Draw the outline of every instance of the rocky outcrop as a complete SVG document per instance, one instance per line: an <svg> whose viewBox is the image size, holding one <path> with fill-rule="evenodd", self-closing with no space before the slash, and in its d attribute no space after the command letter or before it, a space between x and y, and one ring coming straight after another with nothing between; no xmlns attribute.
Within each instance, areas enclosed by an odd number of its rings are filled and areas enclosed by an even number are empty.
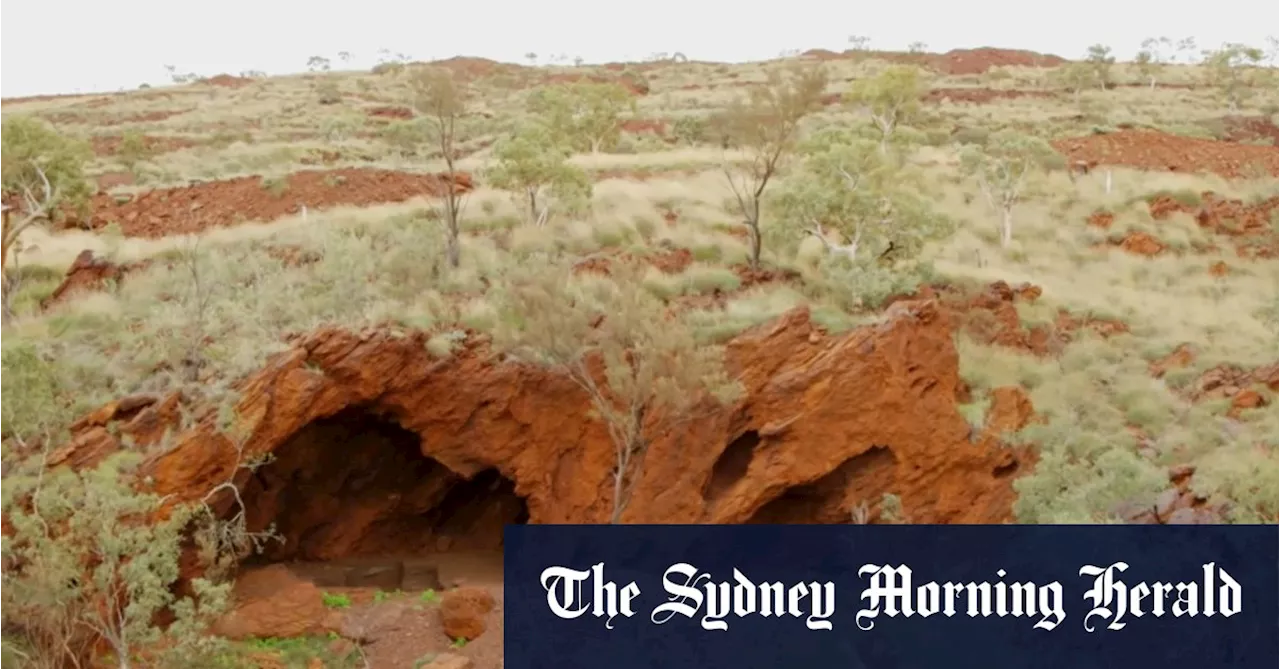
<svg viewBox="0 0 1280 669"><path fill-rule="evenodd" d="M1168 471L1170 486L1153 497L1129 500L1118 505L1112 512L1125 524L1224 524L1228 507L1222 503L1211 503L1208 497L1192 490L1192 482L1195 466L1184 464L1170 467Z"/></svg>
<svg viewBox="0 0 1280 669"><path fill-rule="evenodd" d="M606 523L612 506L613 445L574 384L544 371L497 359L481 337L473 337L451 359L437 360L424 349L427 335L375 330L359 333L328 329L300 338L242 385L237 412L245 460L271 454L271 463L236 475L252 530L274 523L287 542L272 549L269 559L331 559L361 554L497 548L503 523ZM835 337L822 333L803 308L740 336L728 345L727 362L745 386L744 399L734 406L714 409L654 439L623 521L635 523L850 523L851 509L895 494L905 516L918 523L998 523L1011 519L1012 477L1030 463L1028 454L998 445L996 434L1026 422L1031 406L1020 392L998 396L988 415L1000 417L999 429L973 430L956 409L957 359L948 314L933 299L895 302L881 323ZM201 500L214 485L235 475L239 453L209 414L143 467L158 492L176 502ZM86 446L105 453L113 432L99 427ZM63 460L84 463L94 458L72 453Z"/></svg>
<svg viewBox="0 0 1280 669"><path fill-rule="evenodd" d="M46 298L41 303L41 308L47 308L81 292L99 290L109 283L118 283L128 274L144 268L148 263L144 262L125 264L116 264L107 259L96 256L91 250L86 249L79 254L67 271L61 284Z"/></svg>

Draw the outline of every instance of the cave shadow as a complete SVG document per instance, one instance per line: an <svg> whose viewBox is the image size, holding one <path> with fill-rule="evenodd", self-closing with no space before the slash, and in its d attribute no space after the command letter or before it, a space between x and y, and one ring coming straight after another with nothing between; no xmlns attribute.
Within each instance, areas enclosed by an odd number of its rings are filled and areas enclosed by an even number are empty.
<svg viewBox="0 0 1280 669"><path fill-rule="evenodd" d="M487 469L467 478L422 453L419 436L364 408L355 407L307 425L274 451L271 460L254 471L242 487L248 531L261 532L272 527L282 541L269 541L260 554L247 558L246 566L277 562L328 561L391 556L414 558L452 552L502 552L504 525L527 523L529 514L525 501L516 494L514 483L495 469Z"/></svg>
<svg viewBox="0 0 1280 669"><path fill-rule="evenodd" d="M744 522L748 524L847 524L851 522L853 509L861 491L874 486L873 482L891 480L896 460L891 450L882 446L872 446L870 449L845 461L828 474L812 482L789 488L777 497L763 505Z"/></svg>

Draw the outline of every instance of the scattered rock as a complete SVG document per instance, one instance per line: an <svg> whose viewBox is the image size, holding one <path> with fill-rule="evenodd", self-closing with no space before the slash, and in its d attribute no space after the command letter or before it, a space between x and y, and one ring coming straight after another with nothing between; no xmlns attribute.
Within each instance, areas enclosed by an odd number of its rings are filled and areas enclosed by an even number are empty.
<svg viewBox="0 0 1280 669"><path fill-rule="evenodd" d="M1136 255L1151 257L1159 255L1167 249L1166 245L1157 238L1146 232L1136 231L1128 234L1116 244L1123 250Z"/></svg>
<svg viewBox="0 0 1280 669"><path fill-rule="evenodd" d="M466 586L444 592L439 608L442 627L445 634L451 639L459 639L474 640L483 634L486 628L485 618L494 608L496 603L492 594L482 588Z"/></svg>
<svg viewBox="0 0 1280 669"><path fill-rule="evenodd" d="M1169 517L1177 507L1180 499L1180 492L1176 489L1171 488L1164 491L1155 497L1154 508L1157 519L1162 523L1166 522Z"/></svg>
<svg viewBox="0 0 1280 669"><path fill-rule="evenodd" d="M1080 329L1087 329L1104 338L1128 331L1128 326L1122 322L1088 316L1077 317L1065 311L1059 311L1052 325L1024 326L1017 309L1017 303L1034 303L1042 295L1042 289L1032 284L1023 284L1013 287L1002 281L997 281L976 292L950 286L927 286L914 296L901 296L890 299L885 314L889 313L894 303L899 300L921 298L938 299L948 311L953 322L958 324L973 338L984 343L1018 350L1042 356L1055 353L1071 340Z"/></svg>
<svg viewBox="0 0 1280 669"><path fill-rule="evenodd" d="M272 565L244 572L236 583L233 595L235 602L232 611L219 620L214 627L216 633L231 639L264 638L288 638L338 631L341 626L341 613L324 606L322 591L312 584L298 579L283 565Z"/></svg>
<svg viewBox="0 0 1280 669"><path fill-rule="evenodd" d="M1147 500L1128 500L1116 506L1111 512L1126 524L1222 524L1225 518L1226 508L1224 504L1212 504L1203 496L1192 491L1192 479L1195 469L1191 464L1170 466L1169 473L1171 487Z"/></svg>
<svg viewBox="0 0 1280 669"><path fill-rule="evenodd" d="M1099 228L1104 230L1109 229L1114 222L1115 218L1115 213L1108 211L1096 211L1087 218L1087 225Z"/></svg>
<svg viewBox="0 0 1280 669"><path fill-rule="evenodd" d="M86 249L78 255L67 272L61 284L46 298L41 303L41 307L46 309L77 294L100 290L110 282L118 283L129 274L147 266L146 262L119 265L95 255L92 250Z"/></svg>
<svg viewBox="0 0 1280 669"><path fill-rule="evenodd" d="M1149 366L1149 371L1156 378L1162 378L1171 370L1184 368L1194 362L1196 356L1193 348L1189 344L1183 343L1168 355L1153 362Z"/></svg>
<svg viewBox="0 0 1280 669"><path fill-rule="evenodd" d="M1054 140L1051 145L1070 160L1111 165L1126 166L1144 170L1188 173L1197 172L1212 172L1227 178L1249 177L1251 171L1258 171L1275 176L1280 173L1280 157L1274 147L1256 146L1179 136L1152 130L1128 129L1115 132Z"/></svg>
<svg viewBox="0 0 1280 669"><path fill-rule="evenodd" d="M415 174L375 168L344 168L335 170L307 170L290 174L275 192L260 176L247 176L145 192L127 202L118 202L109 194L98 194L92 199L89 226L98 230L116 221L126 236L152 238L197 233L207 228L233 225L244 221L269 220L299 213L303 205L314 211L341 205L361 206L381 203L402 202L417 197L433 197L441 195L451 187L457 192L468 192L474 188L472 176L459 172L451 186L444 174Z"/></svg>
<svg viewBox="0 0 1280 669"><path fill-rule="evenodd" d="M1260 393L1255 390L1249 389L1237 392L1233 397L1231 407L1227 414L1230 417L1236 418L1244 410L1263 407L1268 404L1268 400Z"/></svg>
<svg viewBox="0 0 1280 669"><path fill-rule="evenodd" d="M350 613L343 616L339 633L343 637L365 645L370 645L385 641L394 640L398 634L407 630L417 630L430 623L425 621L410 607L394 603L354 607Z"/></svg>

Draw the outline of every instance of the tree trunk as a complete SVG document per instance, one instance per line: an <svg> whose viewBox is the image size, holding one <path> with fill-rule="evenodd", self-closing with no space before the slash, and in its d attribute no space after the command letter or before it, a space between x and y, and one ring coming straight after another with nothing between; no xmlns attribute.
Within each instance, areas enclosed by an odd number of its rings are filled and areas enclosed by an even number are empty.
<svg viewBox="0 0 1280 669"><path fill-rule="evenodd" d="M748 228L748 235L750 250L750 254L749 265L752 270L759 270L760 264L762 246L759 227L758 219L753 221L749 219L746 223Z"/></svg>
<svg viewBox="0 0 1280 669"><path fill-rule="evenodd" d="M618 460L616 464L613 507L610 519L610 524L618 524L629 500L624 497L627 487L625 482L633 458L639 449L634 443L628 443L624 446L625 450L618 453Z"/></svg>
<svg viewBox="0 0 1280 669"><path fill-rule="evenodd" d="M8 324L15 315L12 304L18 288L18 280L5 273L0 280L0 324Z"/></svg>
<svg viewBox="0 0 1280 669"><path fill-rule="evenodd" d="M615 473L614 496L613 508L610 519L610 524L618 524L625 506L622 496L623 480L626 474L622 469L622 463L619 463L619 470Z"/></svg>
<svg viewBox="0 0 1280 669"><path fill-rule="evenodd" d="M452 183L446 197L446 258L450 267L457 269L460 265L460 216L459 195L453 189ZM450 181L453 182L453 173L450 169Z"/></svg>
<svg viewBox="0 0 1280 669"><path fill-rule="evenodd" d="M456 232L450 229L446 243L446 258L451 268L456 268L460 266L460 247Z"/></svg>
<svg viewBox="0 0 1280 669"><path fill-rule="evenodd" d="M1006 248L1011 244L1013 233L1013 222L1012 209L1009 205L1002 209L1001 234L1001 245Z"/></svg>
<svg viewBox="0 0 1280 669"><path fill-rule="evenodd" d="M528 193L530 222L532 224L537 222L539 216L537 209L537 189L530 188L527 192Z"/></svg>
<svg viewBox="0 0 1280 669"><path fill-rule="evenodd" d="M447 180L446 191L444 196L446 211L446 258L451 268L460 267L460 195L457 190L457 172L452 155L452 141L441 143L446 149Z"/></svg>

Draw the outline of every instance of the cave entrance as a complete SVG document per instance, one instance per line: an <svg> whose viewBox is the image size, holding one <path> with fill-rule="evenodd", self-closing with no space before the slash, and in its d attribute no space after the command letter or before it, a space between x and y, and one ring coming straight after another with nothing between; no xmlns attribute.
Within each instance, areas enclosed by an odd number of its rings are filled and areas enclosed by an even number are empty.
<svg viewBox="0 0 1280 669"><path fill-rule="evenodd" d="M356 408L311 423L275 450L271 460L256 470L242 488L249 531L262 531L272 526L282 541L268 541L263 552L246 560L246 566L283 562L319 585L376 586L387 590L440 588L439 576L443 570L496 572L500 580L504 525L527 523L528 511L524 500L515 493L514 483L492 468L466 478L421 453L419 436L367 410Z"/></svg>
<svg viewBox="0 0 1280 669"><path fill-rule="evenodd" d="M846 524L851 521L853 505L866 498L866 490L884 487L884 481L892 480L896 459L887 447L873 446L868 450L847 460L826 475L815 481L788 489L784 493L762 506L747 520L745 524Z"/></svg>

